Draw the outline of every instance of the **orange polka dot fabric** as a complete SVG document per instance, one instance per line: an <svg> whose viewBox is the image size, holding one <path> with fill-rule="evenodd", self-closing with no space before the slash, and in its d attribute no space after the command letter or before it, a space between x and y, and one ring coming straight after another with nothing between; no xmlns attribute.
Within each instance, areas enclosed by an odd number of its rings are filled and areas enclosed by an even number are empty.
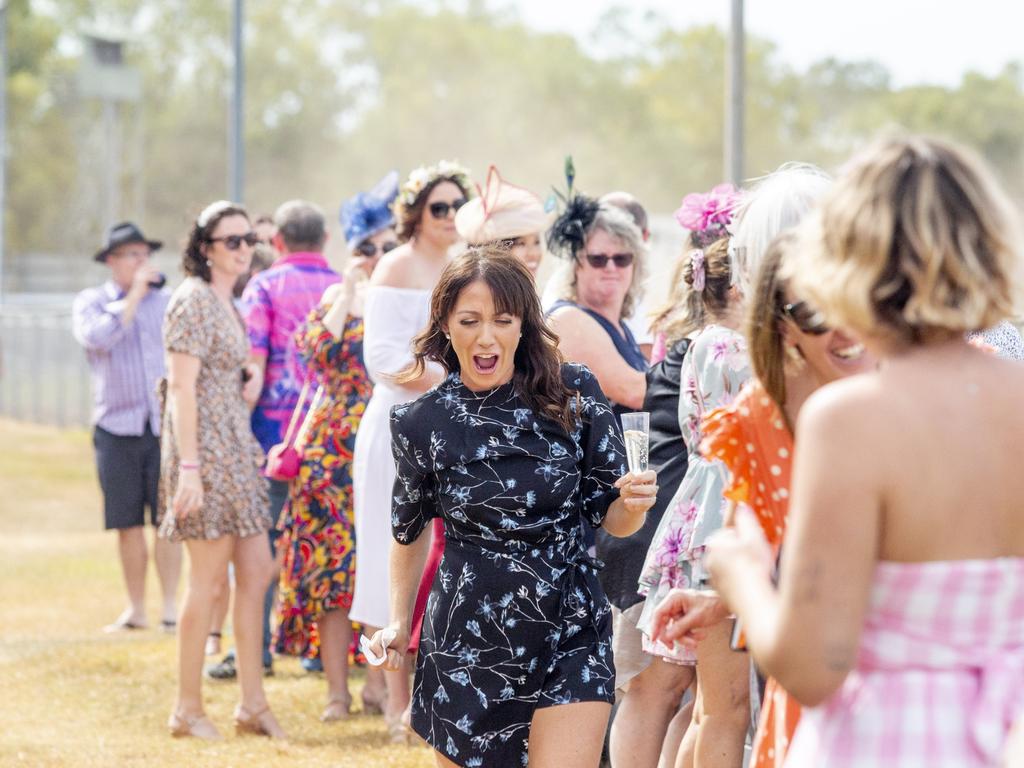
<svg viewBox="0 0 1024 768"><path fill-rule="evenodd" d="M700 449L705 458L720 460L731 473L724 495L730 500L744 504L753 510L760 522L768 540L777 551L783 535L788 508L789 488L792 465L793 439L780 410L758 381L752 380L746 384L731 405L713 410L705 418L702 425L703 437Z"/></svg>
<svg viewBox="0 0 1024 768"><path fill-rule="evenodd" d="M750 380L731 405L711 411L701 425L704 436L700 449L705 457L719 459L729 471L729 480L724 494L726 498L745 505L753 510L774 550L778 553L786 526L792 465L793 439L779 408L757 380ZM750 767L755 768L782 768L800 716L800 707L774 679L769 679L767 685L754 742Z"/></svg>

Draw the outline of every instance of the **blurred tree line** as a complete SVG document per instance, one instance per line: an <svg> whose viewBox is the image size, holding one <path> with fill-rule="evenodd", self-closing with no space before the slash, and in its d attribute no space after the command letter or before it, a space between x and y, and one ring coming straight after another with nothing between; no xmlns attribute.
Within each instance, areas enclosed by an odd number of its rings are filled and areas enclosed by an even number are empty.
<svg viewBox="0 0 1024 768"><path fill-rule="evenodd" d="M342 198L370 185L392 167L402 171L441 158L459 159L481 179L491 162L508 178L544 193L561 180L562 157L573 154L582 191L632 190L654 211L671 211L685 192L707 188L721 180L725 32L713 27L676 29L654 14L618 9L597 20L590 47L568 35L539 32L522 25L508 0L421 1L393 0L247 0L246 202L254 212L271 211L279 201L299 196L318 201L333 216ZM101 240L104 225L97 201L103 175L99 105L79 94L74 76L81 53L79 31L86 25L127 30L126 62L143 74L143 100L120 110L124 141L122 216L139 218L148 233L176 245L192 217L205 203L225 195L227 172L227 112L231 72L230 3L220 0L11 0L9 8L9 92L8 259L32 252L90 253ZM872 62L822 61L801 72L786 65L771 42L748 37L747 174L760 175L791 159L831 168L883 128L894 127L940 133L971 144L990 160L1016 199L1024 200L1024 94L1021 68L1011 63L996 77L967 73L957 87L895 87L884 67Z"/></svg>

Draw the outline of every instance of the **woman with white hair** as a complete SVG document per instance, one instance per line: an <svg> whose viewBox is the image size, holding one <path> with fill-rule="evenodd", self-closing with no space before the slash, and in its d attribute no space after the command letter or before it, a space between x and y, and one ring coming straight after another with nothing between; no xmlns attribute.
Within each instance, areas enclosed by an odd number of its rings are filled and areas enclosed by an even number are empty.
<svg viewBox="0 0 1024 768"><path fill-rule="evenodd" d="M738 211L738 221L730 242L733 280L742 295L750 294L752 280L768 247L778 234L797 225L804 216L828 190L831 184L830 176L817 167L808 163L788 162L772 173L758 180L743 198Z"/></svg>
<svg viewBox="0 0 1024 768"><path fill-rule="evenodd" d="M455 226L461 238L470 246L493 246L507 251L524 265L535 279L543 256L542 238L551 223L553 216L546 212L541 199L527 189L505 182L496 167L492 165L489 169L484 190L478 189L480 195L461 207L455 217Z"/></svg>
<svg viewBox="0 0 1024 768"><path fill-rule="evenodd" d="M559 299L548 311L549 325L559 338L559 349L566 361L583 363L594 373L603 391L618 412L637 410L641 407L646 389L645 371L647 363L637 342L623 321L631 315L645 278L647 247L639 230L628 213L614 205L600 202L579 194L570 197L566 209L554 223L548 238L549 249L572 261L573 272Z"/></svg>

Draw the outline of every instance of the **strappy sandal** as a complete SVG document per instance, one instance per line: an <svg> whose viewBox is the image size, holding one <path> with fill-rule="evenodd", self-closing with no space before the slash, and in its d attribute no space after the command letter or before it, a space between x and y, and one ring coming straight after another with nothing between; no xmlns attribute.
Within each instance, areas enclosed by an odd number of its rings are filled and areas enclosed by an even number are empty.
<svg viewBox="0 0 1024 768"><path fill-rule="evenodd" d="M352 700L350 696L330 698L320 718L321 722L328 723L348 719L351 713Z"/></svg>
<svg viewBox="0 0 1024 768"><path fill-rule="evenodd" d="M413 745L417 737L405 715L405 711L397 717L393 719L385 715L388 732L388 736L390 744L409 746Z"/></svg>
<svg viewBox="0 0 1024 768"><path fill-rule="evenodd" d="M240 704L235 711L235 726L237 735L249 734L256 735L264 735L274 739L287 739L286 734L277 722L268 705L266 705L256 713L250 713Z"/></svg>
<svg viewBox="0 0 1024 768"><path fill-rule="evenodd" d="M360 695L362 703L362 711L364 715L382 715L384 706L387 699L387 694L385 690L379 697L368 696L365 687Z"/></svg>
<svg viewBox="0 0 1024 768"><path fill-rule="evenodd" d="M222 736L212 722L208 719L204 713L189 717L182 715L177 712L172 712L167 724L171 736L176 738L187 737L192 737L210 741L221 740Z"/></svg>

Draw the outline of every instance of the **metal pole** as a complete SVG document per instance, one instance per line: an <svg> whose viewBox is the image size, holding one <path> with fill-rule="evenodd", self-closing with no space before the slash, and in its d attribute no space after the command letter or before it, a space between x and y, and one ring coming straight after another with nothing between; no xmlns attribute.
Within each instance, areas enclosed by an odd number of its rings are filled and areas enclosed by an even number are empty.
<svg viewBox="0 0 1024 768"><path fill-rule="evenodd" d="M229 177L228 181L229 197L232 201L243 202L245 154L243 124L245 73L245 63L243 41L244 13L244 0L233 0L233 11L232 38L234 59L232 96L229 120Z"/></svg>
<svg viewBox="0 0 1024 768"><path fill-rule="evenodd" d="M105 98L103 102L103 120L107 151L106 166L106 177L104 211L104 228L112 227L120 218L121 212L121 142L119 118L119 108L116 102L110 98Z"/></svg>
<svg viewBox="0 0 1024 768"><path fill-rule="evenodd" d="M7 123L6 114L6 92L8 64L7 41L7 18L8 0L0 0L0 305L2 305L4 292L5 221L6 201L5 195L6 187L7 140L6 127Z"/></svg>
<svg viewBox="0 0 1024 768"><path fill-rule="evenodd" d="M726 68L726 110L724 148L724 159L725 179L739 186L744 178L744 112L745 92L744 69L745 50L744 27L744 0L731 0L731 21L728 39L728 52Z"/></svg>

